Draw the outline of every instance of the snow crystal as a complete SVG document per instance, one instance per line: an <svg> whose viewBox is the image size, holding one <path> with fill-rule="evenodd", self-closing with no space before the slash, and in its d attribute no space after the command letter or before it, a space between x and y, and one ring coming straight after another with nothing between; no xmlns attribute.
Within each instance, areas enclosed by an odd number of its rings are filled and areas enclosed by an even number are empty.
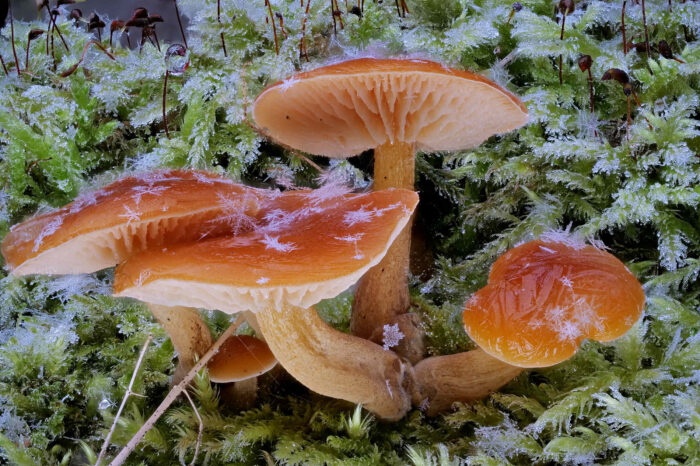
<svg viewBox="0 0 700 466"><path fill-rule="evenodd" d="M130 197L135 201L135 205L138 207L140 204L142 197L147 194L157 196L169 188L166 186L156 186L150 185L148 186L136 186L131 189L135 193Z"/></svg>
<svg viewBox="0 0 700 466"><path fill-rule="evenodd" d="M128 226L133 222L131 221L137 222L141 220L141 213L132 209L128 206L124 205L125 213L123 214L118 215L118 217L125 218L127 219L127 226Z"/></svg>
<svg viewBox="0 0 700 466"><path fill-rule="evenodd" d="M279 240L279 236L271 236L266 233L264 237L261 241L266 247L266 249L271 249L282 252L289 252L298 248L294 243L281 243Z"/></svg>
<svg viewBox="0 0 700 466"><path fill-rule="evenodd" d="M563 285L568 288L571 289L573 288L573 283L571 279L570 278L566 276L563 276L559 279Z"/></svg>
<svg viewBox="0 0 700 466"><path fill-rule="evenodd" d="M257 280L256 279L256 283L262 285L268 283L270 279L267 277L262 277Z"/></svg>
<svg viewBox="0 0 700 466"><path fill-rule="evenodd" d="M62 224L63 222L63 215L59 215L46 224L37 237L34 242L34 246L32 252L37 252L43 242L44 238L51 235L55 233Z"/></svg>
<svg viewBox="0 0 700 466"><path fill-rule="evenodd" d="M150 271L146 270L142 271L141 271L135 283L135 286L139 287L143 285L148 278L150 277L151 273Z"/></svg>
<svg viewBox="0 0 700 466"><path fill-rule="evenodd" d="M284 80L279 86L280 92L284 93L287 91L294 85L300 81L295 75Z"/></svg>
<svg viewBox="0 0 700 466"><path fill-rule="evenodd" d="M558 325L556 329L559 340L564 341L574 341L582 335L582 330L576 322L572 321L566 321Z"/></svg>
<svg viewBox="0 0 700 466"><path fill-rule="evenodd" d="M351 192L351 190L347 185L335 182L331 182L311 191L308 195L312 205L317 205L325 201L337 198L345 195Z"/></svg>
<svg viewBox="0 0 700 466"><path fill-rule="evenodd" d="M362 206L357 210L347 212L344 216L344 223L348 226L353 226L358 223L366 223L372 220L374 216L373 212L366 209L366 206Z"/></svg>
<svg viewBox="0 0 700 466"><path fill-rule="evenodd" d="M217 218L217 220L224 220L232 229L232 233L236 235L244 231L251 231L255 225L255 219L247 214L246 214L244 206L254 199L248 194L244 195L242 200L218 194L219 201L218 203L222 210L223 215Z"/></svg>
<svg viewBox="0 0 700 466"><path fill-rule="evenodd" d="M333 237L340 241L349 242L353 242L355 249L355 254L352 258L359 260L363 259L365 256L360 253L357 242L364 236L364 233L358 233L350 235L343 236L339 236Z"/></svg>
<svg viewBox="0 0 700 466"><path fill-rule="evenodd" d="M566 229L550 230L545 232L540 236L540 240L546 243L551 243L560 244L578 250L583 249L587 244L584 240L578 237L570 231L571 225L569 224Z"/></svg>
<svg viewBox="0 0 700 466"><path fill-rule="evenodd" d="M104 398L99 402L98 407L98 409L103 410L108 409L112 404L110 400L106 398Z"/></svg>
<svg viewBox="0 0 700 466"><path fill-rule="evenodd" d="M398 324L388 325L390 324L385 324L383 328L383 349L388 350L391 348L396 347L405 336L401 331Z"/></svg>

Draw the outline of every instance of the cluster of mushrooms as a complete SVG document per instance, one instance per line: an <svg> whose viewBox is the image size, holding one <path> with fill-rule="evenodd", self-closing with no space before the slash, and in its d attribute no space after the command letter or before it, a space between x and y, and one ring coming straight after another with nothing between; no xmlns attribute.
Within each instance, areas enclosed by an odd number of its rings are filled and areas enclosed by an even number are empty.
<svg viewBox="0 0 700 466"><path fill-rule="evenodd" d="M251 111L258 127L270 138L287 147L330 157L348 157L374 148L374 191L357 194L332 184L313 190L278 191L253 188L207 172L169 170L130 176L78 199L58 211L38 216L13 227L2 243L2 253L14 275L87 273L116 265L113 294L143 300L170 336L180 359L175 379L183 376L213 341L196 308L216 309L229 313L243 312L258 338L235 336L208 365L214 382L251 379L279 363L295 378L316 393L360 404L383 420L400 420L413 405L434 414L456 402L482 398L505 384L525 368L553 365L573 355L585 337L607 342L625 333L640 316L645 299L641 286L625 266L611 254L563 235L551 235L513 248L494 263L487 286L470 298L464 312L465 329L481 349L453 355L424 358L420 323L409 311L407 279L412 216L419 200L414 188L414 152L474 148L493 134L507 132L526 123L528 113L518 98L483 77L423 60L362 58L343 62L297 75L268 87L257 98ZM321 300L334 297L357 282L349 335L326 325L312 307ZM391 326L404 341L381 345L384 331Z"/></svg>

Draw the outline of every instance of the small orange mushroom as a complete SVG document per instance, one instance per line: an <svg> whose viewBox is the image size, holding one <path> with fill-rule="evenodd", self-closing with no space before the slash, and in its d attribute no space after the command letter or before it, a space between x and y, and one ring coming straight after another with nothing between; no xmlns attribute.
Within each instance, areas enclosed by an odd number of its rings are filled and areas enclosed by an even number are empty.
<svg viewBox="0 0 700 466"><path fill-rule="evenodd" d="M493 265L487 286L480 290L467 302L463 316L466 332L481 348L461 353L424 359L414 367L415 388L412 395L414 404L423 407L429 415L444 411L456 401L471 401L479 399L498 389L527 368L550 366L566 360L575 353L583 339L590 338L605 342L621 337L639 318L645 301L643 290L637 280L619 260L607 252L557 233L516 247L502 255Z"/></svg>
<svg viewBox="0 0 700 466"><path fill-rule="evenodd" d="M228 338L221 346L218 353L210 359L207 365L211 381L218 383L228 383L241 381L261 375L274 367L277 361L266 343L258 338L246 335L235 335Z"/></svg>
<svg viewBox="0 0 700 466"><path fill-rule="evenodd" d="M511 365L522 367L544 367L559 363L573 356L582 341L587 338L603 342L611 341L623 335L640 318L645 299L641 285L623 263L609 253L590 245L578 244L570 240L555 238L528 242L508 251L495 262L490 272L488 285L472 296L466 305L463 317L467 333L487 353Z"/></svg>

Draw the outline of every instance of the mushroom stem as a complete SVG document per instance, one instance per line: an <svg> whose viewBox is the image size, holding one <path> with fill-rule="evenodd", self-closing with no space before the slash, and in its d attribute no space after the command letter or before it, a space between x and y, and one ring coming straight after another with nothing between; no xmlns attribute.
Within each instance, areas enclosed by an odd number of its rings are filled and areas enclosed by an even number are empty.
<svg viewBox="0 0 700 466"><path fill-rule="evenodd" d="M410 299L407 280L411 239L411 220L397 237L380 263L370 269L360 280L355 293L350 327L353 334L368 339L375 335L381 335L383 326L393 322L396 317L406 312L410 305ZM393 187L413 190L415 176L414 145L400 142L393 143L385 143L374 150L374 191Z"/></svg>
<svg viewBox="0 0 700 466"><path fill-rule="evenodd" d="M196 309L188 307L176 306L165 306L148 302L147 306L158 322L164 329L169 336L178 355L178 365L173 378L173 384L178 383L190 369L194 366L196 357L203 355L212 344L212 338L209 330Z"/></svg>
<svg viewBox="0 0 700 466"><path fill-rule="evenodd" d="M409 382L405 375L405 368L398 356L369 341L337 331L323 321L313 307L306 309L287 306L279 310L270 308L257 312L258 322L273 353L283 367L296 379L310 389L322 395L358 403L379 417L386 420L397 420L403 417L410 407L411 401L410 395L403 385Z"/></svg>
<svg viewBox="0 0 700 466"><path fill-rule="evenodd" d="M412 395L414 405L424 408L427 415L433 415L448 409L454 402L463 401L472 401L484 398L501 387L521 373L524 369L520 367L513 366L491 356L481 349L451 355L432 357L423 360L414 367L413 372L415 387Z"/></svg>

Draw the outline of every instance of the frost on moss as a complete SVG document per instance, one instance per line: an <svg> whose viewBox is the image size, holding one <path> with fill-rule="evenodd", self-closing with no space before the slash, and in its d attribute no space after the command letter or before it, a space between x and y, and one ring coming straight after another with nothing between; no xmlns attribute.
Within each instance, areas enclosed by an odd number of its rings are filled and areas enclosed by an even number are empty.
<svg viewBox="0 0 700 466"><path fill-rule="evenodd" d="M417 164L421 203L417 219L425 260L412 276L412 308L424 318L430 354L446 354L471 348L458 316L465 300L485 283L490 264L506 249L550 230L567 228L580 238L603 241L644 283L647 300L644 318L627 336L611 344L586 343L572 360L553 368L528 371L489 398L428 420L418 409L393 425L380 423L342 403L317 397L278 371L262 379L257 407L241 413L225 401L224 387L212 387L204 373L193 385L194 400L205 425L199 460L211 464L524 464L692 464L700 462L700 301L700 215L700 124L700 13L696 2L645 1L652 53L623 52L620 20L623 2L580 1L567 20L564 41L550 0L525 1L509 22L512 6L499 1L407 0L410 13L399 19L394 2L366 1L362 18L339 5L344 26L334 35L330 2L306 1L271 0L271 9L284 18L285 34L277 27L279 54L264 1L221 0L221 23L216 22L216 1L179 0L179 9L191 19L188 35L190 66L183 76L169 76L166 109L170 139L164 135L161 101L166 65L162 54L148 43L140 53L114 47L115 61L91 47L78 70L65 79L59 75L75 64L91 35L60 15L57 23L72 50L56 47L56 73L40 39L31 43L30 73L17 78L7 25L0 36L0 51L10 75L0 72L0 235L30 214L59 206L125 173L161 167L199 167L252 183L282 186L317 186L334 173L364 189L371 169L368 156L341 163L291 152L264 141L245 118L252 98L265 86L293 73L348 56L409 54L481 72L523 97L532 123L518 131L493 138L474 150L445 154L420 154ZM122 446L164 396L174 365L173 347L140 304L104 297L112 281L109 272L76 278L14 278L0 277L0 456L14 464L84 464L93 461L123 394L139 350L148 333L155 335L134 390L145 397L132 397L113 440ZM130 464L170 464L193 459L199 421L188 403L173 406L132 456ZM628 72L640 105L632 101L629 134L626 127L627 101L618 82L599 80L611 66ZM345 294L318 307L335 327L347 330L351 298ZM642 5L625 3L627 41L643 42ZM590 113L587 77L575 63L581 54L591 55L595 113ZM14 24L19 56L31 27L47 28L46 20ZM663 38L682 62L660 57L655 45ZM208 312L208 323L215 332L226 326L224 315ZM303 23L309 61L299 54ZM559 55L563 57L562 85L557 72ZM224 56L219 33L223 33L229 56ZM320 179L316 165L328 170Z"/></svg>

